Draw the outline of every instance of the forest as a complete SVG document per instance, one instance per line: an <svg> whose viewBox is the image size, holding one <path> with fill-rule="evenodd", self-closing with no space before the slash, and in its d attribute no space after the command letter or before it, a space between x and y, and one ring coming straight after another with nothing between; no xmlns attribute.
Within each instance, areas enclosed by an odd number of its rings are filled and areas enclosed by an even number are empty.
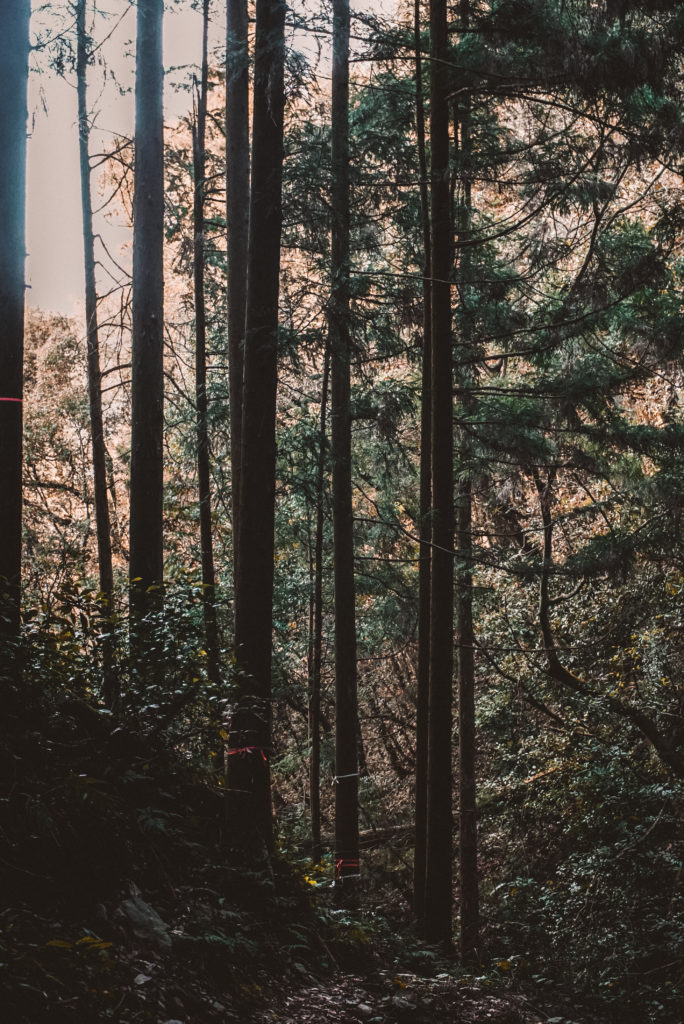
<svg viewBox="0 0 684 1024"><path fill-rule="evenodd" d="M5 0L0 11L0 449L0 1002L9 1023L300 1024L680 1024L684 999L684 5L673 0L152 0ZM68 84L80 189L81 305L73 314L33 305L26 275L33 85ZM179 70L165 59L168 23L191 12L203 43ZM101 111L108 91L134 96L132 132L111 129ZM168 113L172 77L185 113ZM127 81L113 52L131 55Z"/></svg>

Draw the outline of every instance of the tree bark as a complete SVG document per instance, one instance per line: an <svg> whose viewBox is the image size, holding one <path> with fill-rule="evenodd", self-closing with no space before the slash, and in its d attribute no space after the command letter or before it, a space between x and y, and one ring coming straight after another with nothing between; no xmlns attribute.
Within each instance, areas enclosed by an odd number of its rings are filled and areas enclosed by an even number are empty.
<svg viewBox="0 0 684 1024"><path fill-rule="evenodd" d="M356 630L351 466L349 237L350 225L349 198L349 46L350 16L348 0L333 0L332 128L332 247L329 325L332 366L331 422L332 426L335 628L336 726L335 763L335 857L337 880L343 895L354 892L359 868Z"/></svg>
<svg viewBox="0 0 684 1024"><path fill-rule="evenodd" d="M0 151L0 325L0 538L0 638L12 638L18 636L20 621L22 503L23 361L25 263L26 128L30 0L15 0L3 14L3 23L0 35L0 128L2 132ZM7 667L0 658L0 674L12 673L11 654Z"/></svg>
<svg viewBox="0 0 684 1024"><path fill-rule="evenodd" d="M78 0L76 8L77 48L77 87L79 130L79 149L83 239L84 245L84 270L88 385L93 465L94 497L99 577L102 611L107 618L113 615L113 577L111 532L108 497L106 454L102 408L100 355L91 186L91 172L89 150L90 127L87 103L87 75L89 39L86 30L86 0ZM103 671L103 696L107 707L114 707L118 698L118 683L113 664L113 650L111 641L108 636L102 643Z"/></svg>
<svg viewBox="0 0 684 1024"><path fill-rule="evenodd" d="M456 608L458 647L458 669L459 803L460 931L460 946L462 959L466 962L471 961L475 955L479 939L479 911L476 820L475 739L475 714L474 683L475 679L473 611L472 604L472 478L467 474L461 479L458 490L457 528L459 565Z"/></svg>
<svg viewBox="0 0 684 1024"><path fill-rule="evenodd" d="M431 267L432 271L432 453L433 513L431 575L430 670L426 885L425 898L425 938L448 947L452 936L452 776L451 751L453 651L453 543L454 539L451 302L450 278L452 261L451 212L449 181L449 90L446 0L430 0Z"/></svg>
<svg viewBox="0 0 684 1024"><path fill-rule="evenodd" d="M416 126L419 164L424 266L423 275L423 332L420 443L419 603L418 618L418 652L416 730L414 894L414 909L420 930L424 927L426 854L429 677L430 611L430 571L432 526L431 519L432 488L431 475L431 382L432 364L431 323L431 244L427 174L426 140L420 30L421 0L414 0L414 31L416 98Z"/></svg>
<svg viewBox="0 0 684 1024"><path fill-rule="evenodd" d="M237 561L239 546L240 475L242 439L244 350L249 222L249 181L250 165L249 142L249 95L248 20L246 0L227 0L226 65L226 216L227 238L227 308L229 373L233 534L233 580L237 587Z"/></svg>
<svg viewBox="0 0 684 1024"><path fill-rule="evenodd" d="M275 494L277 358L280 245L282 222L282 191L285 25L285 3L281 0L257 0L256 26L249 245L247 287L243 431L240 494L238 575L236 597L236 644L239 696L232 722L228 762L230 787L248 794L246 814L250 830L255 829L270 849L272 840L269 758L271 743L271 677Z"/></svg>
<svg viewBox="0 0 684 1024"><path fill-rule="evenodd" d="M208 33L210 0L203 0L203 33L201 78L197 100L197 109L193 132L194 199L193 204L194 238L193 265L196 346L195 355L195 389L198 479L202 584L202 602L207 652L208 679L217 683L219 676L219 646L212 527L206 358L206 316L204 286L205 259L204 228L206 114L208 93Z"/></svg>
<svg viewBox="0 0 684 1024"><path fill-rule="evenodd" d="M473 599L472 487L471 448L467 432L463 427L459 433L459 472L457 523L458 570L456 608L458 663L459 808L460 934L460 949L464 962L473 961L479 941L479 908L476 817L475 740L475 681ZM460 105L460 170L462 199L459 220L460 251L459 270L460 358L458 362L458 385L462 395L461 407L465 417L472 416L473 399L469 390L473 384L471 325L469 305L469 291L471 278L469 241L471 236L472 207L471 184L470 97L466 93ZM463 2L464 24L467 24L467 4Z"/></svg>
<svg viewBox="0 0 684 1024"><path fill-rule="evenodd" d="M163 83L162 38L163 0L139 0L137 12L135 111L135 161L132 311L132 392L130 514L130 565L131 639L138 656L144 657L149 645L148 626L142 622L147 613L161 610L162 605L163 553L163 256L164 183L163 178Z"/></svg>
<svg viewBox="0 0 684 1024"><path fill-rule="evenodd" d="M322 860L320 793L320 765L321 755L320 732L323 639L323 543L324 509L325 457L327 438L326 426L330 360L329 346L327 343L324 358L324 368L321 395L319 441L316 486L316 519L314 545L314 579L313 592L311 680L309 702L309 731L311 746L310 769L310 804L312 835L312 858L315 864Z"/></svg>

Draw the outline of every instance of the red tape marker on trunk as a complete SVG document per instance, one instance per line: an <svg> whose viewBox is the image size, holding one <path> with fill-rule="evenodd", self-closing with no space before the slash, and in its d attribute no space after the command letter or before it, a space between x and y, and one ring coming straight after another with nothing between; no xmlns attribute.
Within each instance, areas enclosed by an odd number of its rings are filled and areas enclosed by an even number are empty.
<svg viewBox="0 0 684 1024"><path fill-rule="evenodd" d="M250 753L260 753L265 763L267 763L267 757L264 748L252 746L249 747L235 748L227 750L227 756Z"/></svg>
<svg viewBox="0 0 684 1024"><path fill-rule="evenodd" d="M338 876L340 876L343 868L354 868L358 869L360 865L359 860L351 859L341 859L336 862L336 867Z"/></svg>

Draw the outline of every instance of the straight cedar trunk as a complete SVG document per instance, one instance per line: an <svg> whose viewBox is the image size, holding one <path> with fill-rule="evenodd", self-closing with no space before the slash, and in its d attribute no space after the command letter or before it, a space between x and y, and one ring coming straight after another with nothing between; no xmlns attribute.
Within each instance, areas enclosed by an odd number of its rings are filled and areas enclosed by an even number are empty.
<svg viewBox="0 0 684 1024"><path fill-rule="evenodd" d="M139 0L137 10L135 110L135 179L133 209L134 227L132 297L132 387L129 578L130 582L131 638L134 653L146 662L149 656L151 638L144 617L162 607L163 547L163 227L164 201L163 162L163 83L162 38L163 0Z"/></svg>
<svg viewBox="0 0 684 1024"><path fill-rule="evenodd" d="M416 127L418 147L424 263L423 282L423 329L420 448L419 600L418 621L418 660L416 726L414 898L414 910L420 929L424 926L426 853L429 678L430 610L431 508L432 489L431 476L431 376L432 371L431 318L431 239L430 230L421 46L421 0L414 0L414 36L416 91Z"/></svg>
<svg viewBox="0 0 684 1024"><path fill-rule="evenodd" d="M316 485L316 518L314 548L314 573L312 622L311 678L309 700L309 731L311 747L310 764L310 802L312 837L312 858L314 863L319 863L322 858L320 795L320 770L321 754L320 731L321 691L323 641L323 546L326 427L330 358L329 343L325 349L323 379L322 383L318 459Z"/></svg>
<svg viewBox="0 0 684 1024"><path fill-rule="evenodd" d="M463 468L459 476L457 518L458 569L456 612L458 647L459 818L460 926L460 951L465 963L474 959L479 941L479 909L476 818L475 748L475 681L472 570L473 565L471 452L467 432L461 429L459 436L459 460ZM457 383L461 394L461 410L465 418L472 416L473 399L472 395L473 373L469 302L472 202L470 174L470 97L466 94L460 105L460 144L462 201L459 220L460 354Z"/></svg>
<svg viewBox="0 0 684 1024"><path fill-rule="evenodd" d="M457 583L458 682L459 786L459 859L460 881L460 949L462 958L466 963L475 957L479 941L479 908L477 852L475 761L474 638L472 599L472 479L468 476L461 481L458 491L457 533L460 570Z"/></svg>
<svg viewBox="0 0 684 1024"><path fill-rule="evenodd" d="M21 538L22 522L22 428L25 254L26 135L30 0L14 0L3 13L0 35L0 129L2 141L0 148L0 538L0 637L10 638L18 636L20 622ZM0 676L12 672L11 662L5 665L0 657Z"/></svg>
<svg viewBox="0 0 684 1024"><path fill-rule="evenodd" d="M86 30L86 0L78 0L76 10L77 46L77 82L80 176L84 254L85 304L87 339L87 368L93 466L94 496L99 578L102 608L105 617L113 615L113 572L106 457L101 394L101 378L93 224L89 146L90 127L87 103L87 74L89 41ZM112 642L108 637L102 642L103 672L104 681L103 695L106 705L111 708L118 699L117 680L114 671Z"/></svg>
<svg viewBox="0 0 684 1024"><path fill-rule="evenodd" d="M205 147L208 86L208 32L210 0L203 0L203 33L201 79L198 92L196 117L193 127L193 152L194 198L193 204L194 238L193 265L196 346L195 353L195 381L196 425L202 585L202 598L209 680L218 682L219 646L212 530L207 391L206 384L206 316L204 286L205 256L204 223L205 171L206 158Z"/></svg>
<svg viewBox="0 0 684 1024"><path fill-rule="evenodd" d="M451 211L449 180L449 89L446 0L430 0L430 83L432 338L432 500L433 508L431 570L430 658L427 841L424 935L428 941L448 946L452 937L452 778L451 753L453 646L453 550L454 528L453 483L451 300L450 276L452 260Z"/></svg>
<svg viewBox="0 0 684 1024"><path fill-rule="evenodd" d="M278 314L282 196L285 24L285 0L257 0L255 53L250 220L247 290L243 433L240 494L238 576L236 594L236 647L239 695L231 726L228 757L230 787L246 795L245 825L251 835L256 832L270 849L272 838L269 758L271 742L271 675L274 544Z"/></svg>
<svg viewBox="0 0 684 1024"><path fill-rule="evenodd" d="M237 559L239 546L240 473L242 436L245 323L249 221L249 95L248 20L246 0L227 0L226 45L226 218L227 240L227 317L230 409L233 534L233 586L237 586Z"/></svg>
<svg viewBox="0 0 684 1024"><path fill-rule="evenodd" d="M335 752L335 859L338 883L344 891L353 890L359 871L357 703L354 557L351 473L350 343L349 240L350 223L349 200L349 49L350 15L348 0L333 0L332 128L332 239L331 292L329 322L332 388L331 405L333 476L333 521L335 620L336 735Z"/></svg>

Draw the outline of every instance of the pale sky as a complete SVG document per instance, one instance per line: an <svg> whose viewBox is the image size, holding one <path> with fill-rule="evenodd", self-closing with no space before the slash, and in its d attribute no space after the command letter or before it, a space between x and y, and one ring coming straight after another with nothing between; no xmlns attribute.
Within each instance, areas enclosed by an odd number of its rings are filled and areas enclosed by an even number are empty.
<svg viewBox="0 0 684 1024"><path fill-rule="evenodd" d="M29 84L29 126L27 201L27 260L28 304L42 309L69 314L79 311L82 306L83 283L80 191L75 74L66 81L52 73L38 74L33 73ZM189 77L190 69L182 70L179 66L198 63L201 53L201 15L186 4L181 7L170 7L164 18L164 58L167 75L165 90L165 119L168 124L186 112L189 104L189 94L174 90L173 84ZM102 69L96 68L89 73L89 101L99 100L97 124L101 131L93 134L90 152L97 152L114 131L132 136L134 127L132 91L122 97L112 82L102 91ZM95 38L101 38L116 25L117 16L124 16L103 50L104 58L124 87L132 88L135 27L135 8L128 9L128 0L107 0L106 6L115 16L111 22L98 21ZM104 223L101 216L95 227L96 232L104 228L109 246L118 249L128 240L129 231ZM215 5L221 24L215 26L216 40L223 34L223 3ZM99 204L94 180L94 208Z"/></svg>
<svg viewBox="0 0 684 1024"><path fill-rule="evenodd" d="M29 84L29 124L27 202L27 300L30 306L69 315L83 313L83 262L75 73L67 73L67 81L51 72L36 73L41 57L35 58ZM128 91L124 96L111 80L103 89L103 69L97 66L89 70L89 105L97 104L97 129L91 136L91 154L102 150L116 132L132 137L134 131L133 86L135 22L135 7L127 0L98 0L97 8L112 15L107 21L99 17L93 32L96 42L109 36L101 51L107 68L115 73L117 82ZM190 6L191 0L167 0L164 22L165 121L168 126L189 111L189 93L173 87L188 81L201 56L202 15ZM105 221L102 215L95 220L95 232L102 232L112 253L126 264L128 255L120 250L130 241L130 230ZM212 28L209 49L220 49L224 43L225 0L212 2ZM395 7L396 0L360 0L352 7L386 14ZM32 22L34 37L56 32L54 25L39 19L55 16L39 10ZM68 6L64 0L51 4L70 31L74 29L67 16ZM98 205L97 179L93 177L93 207ZM297 37L296 46L306 48L308 40ZM104 291L108 279L100 278L97 286Z"/></svg>

